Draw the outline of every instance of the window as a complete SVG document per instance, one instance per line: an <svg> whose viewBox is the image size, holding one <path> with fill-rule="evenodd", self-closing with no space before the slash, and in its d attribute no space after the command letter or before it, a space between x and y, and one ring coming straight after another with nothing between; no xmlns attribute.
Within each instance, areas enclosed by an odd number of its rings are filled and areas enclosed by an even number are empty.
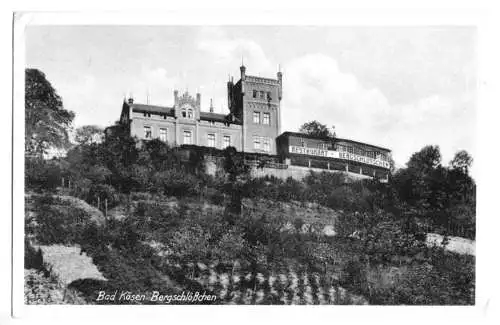
<svg viewBox="0 0 500 325"><path fill-rule="evenodd" d="M253 98L257 98L257 94L258 94L257 90L253 90Z"/></svg>
<svg viewBox="0 0 500 325"><path fill-rule="evenodd" d="M211 147L215 147L216 145L216 141L215 134L208 134L207 137L208 146Z"/></svg>
<svg viewBox="0 0 500 325"><path fill-rule="evenodd" d="M263 150L266 152L270 152L270 138L263 138Z"/></svg>
<svg viewBox="0 0 500 325"><path fill-rule="evenodd" d="M265 98L265 92L264 91L260 91L260 98L263 99Z"/></svg>
<svg viewBox="0 0 500 325"><path fill-rule="evenodd" d="M163 128L160 128L159 135L160 140L166 142L167 140L167 129Z"/></svg>
<svg viewBox="0 0 500 325"><path fill-rule="evenodd" d="M152 131L150 126L145 126L144 129L144 138L147 139L151 139L152 137Z"/></svg>
<svg viewBox="0 0 500 325"><path fill-rule="evenodd" d="M224 148L231 146L231 140L230 136L226 135L223 138L223 144Z"/></svg>
<svg viewBox="0 0 500 325"><path fill-rule="evenodd" d="M268 101L272 100L271 93L272 92L267 92L267 99Z"/></svg>
<svg viewBox="0 0 500 325"><path fill-rule="evenodd" d="M260 124L260 112L253 112L253 123L258 124Z"/></svg>
<svg viewBox="0 0 500 325"><path fill-rule="evenodd" d="M260 150L260 137L258 136L254 136L253 141L255 151L256 150Z"/></svg>
<svg viewBox="0 0 500 325"><path fill-rule="evenodd" d="M184 109L186 108L182 109L182 114L181 112L182 116L182 117L186 118L187 116L186 109Z"/></svg>
<svg viewBox="0 0 500 325"><path fill-rule="evenodd" d="M348 147L347 149L348 153L351 153L352 154L354 150L353 147Z"/></svg>
<svg viewBox="0 0 500 325"><path fill-rule="evenodd" d="M192 144L192 135L191 131L184 131L183 134L183 143L186 144Z"/></svg>
<svg viewBox="0 0 500 325"><path fill-rule="evenodd" d="M263 113L263 124L269 125L270 123L270 113Z"/></svg>
<svg viewBox="0 0 500 325"><path fill-rule="evenodd" d="M167 119L167 115L165 113L163 116L164 119Z"/></svg>
<svg viewBox="0 0 500 325"><path fill-rule="evenodd" d="M187 117L191 119L193 118L193 111L194 110L190 109L188 111L188 116Z"/></svg>

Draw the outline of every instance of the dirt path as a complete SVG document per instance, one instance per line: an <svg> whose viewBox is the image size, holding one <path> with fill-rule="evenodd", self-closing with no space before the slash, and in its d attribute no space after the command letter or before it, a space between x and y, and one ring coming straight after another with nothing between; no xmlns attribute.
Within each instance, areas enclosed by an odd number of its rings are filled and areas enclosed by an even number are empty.
<svg viewBox="0 0 500 325"><path fill-rule="evenodd" d="M455 237L451 236L447 245L446 245L445 249L452 252L460 254L466 254L475 256L476 252L475 241L470 239L459 237ZM443 236L438 234L432 233L428 233L426 241L428 246L441 245L443 240Z"/></svg>

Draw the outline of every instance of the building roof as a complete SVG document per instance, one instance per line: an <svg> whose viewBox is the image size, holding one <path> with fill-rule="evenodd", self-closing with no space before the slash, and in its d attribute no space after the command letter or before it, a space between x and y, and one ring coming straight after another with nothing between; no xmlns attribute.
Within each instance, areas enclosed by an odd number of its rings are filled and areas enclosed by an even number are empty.
<svg viewBox="0 0 500 325"><path fill-rule="evenodd" d="M292 136L297 136L306 138L323 140L328 141L333 141L331 140L348 142L360 145L370 146L371 147L390 152L392 151L390 149L379 146L361 142L353 140L335 137L335 138L310 135L304 133L285 131L287 132L284 132L280 135L277 137Z"/></svg>
<svg viewBox="0 0 500 325"><path fill-rule="evenodd" d="M265 82L277 84L279 82L277 79L265 77L256 76L250 75L246 75L246 77L247 81L260 82Z"/></svg>
<svg viewBox="0 0 500 325"><path fill-rule="evenodd" d="M145 104L137 104L133 103L135 104L129 104L133 111L138 112L145 112L152 113L165 114L169 116L174 116L174 108L172 107L160 106Z"/></svg>
<svg viewBox="0 0 500 325"><path fill-rule="evenodd" d="M159 106L146 104L138 104L134 103L132 104L128 104L134 112L141 112L161 114L165 114L168 116L174 116L174 107ZM228 122L235 124L242 124L238 122L240 121L232 120L229 115L224 114L209 112L200 111L200 119L203 120L221 122L221 123Z"/></svg>
<svg viewBox="0 0 500 325"><path fill-rule="evenodd" d="M215 121L222 122L226 122L227 120L227 115L223 114L210 112L206 112L200 111L200 119L203 120Z"/></svg>

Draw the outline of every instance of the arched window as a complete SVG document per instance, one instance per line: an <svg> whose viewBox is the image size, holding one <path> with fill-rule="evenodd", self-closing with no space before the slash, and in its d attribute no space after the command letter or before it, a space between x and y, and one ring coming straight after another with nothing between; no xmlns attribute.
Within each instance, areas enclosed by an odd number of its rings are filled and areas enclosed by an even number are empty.
<svg viewBox="0 0 500 325"><path fill-rule="evenodd" d="M193 108L189 105L186 104L181 107L181 115L183 118L187 118L192 119L194 118L194 112Z"/></svg>

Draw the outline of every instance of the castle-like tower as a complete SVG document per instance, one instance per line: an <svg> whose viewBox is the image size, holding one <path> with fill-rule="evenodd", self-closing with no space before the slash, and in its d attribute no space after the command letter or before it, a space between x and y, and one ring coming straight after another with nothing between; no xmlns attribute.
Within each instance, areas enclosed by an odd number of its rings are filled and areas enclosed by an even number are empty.
<svg viewBox="0 0 500 325"><path fill-rule="evenodd" d="M227 82L228 100L228 106L231 113L237 121L241 121L242 127L242 147L244 152L259 152L273 154L277 153L275 140L280 133L281 123L281 118L280 105L282 97L282 72L277 72L277 79L266 78L246 75L246 67L242 65L240 69L241 76L239 81L235 83L232 78Z"/></svg>

